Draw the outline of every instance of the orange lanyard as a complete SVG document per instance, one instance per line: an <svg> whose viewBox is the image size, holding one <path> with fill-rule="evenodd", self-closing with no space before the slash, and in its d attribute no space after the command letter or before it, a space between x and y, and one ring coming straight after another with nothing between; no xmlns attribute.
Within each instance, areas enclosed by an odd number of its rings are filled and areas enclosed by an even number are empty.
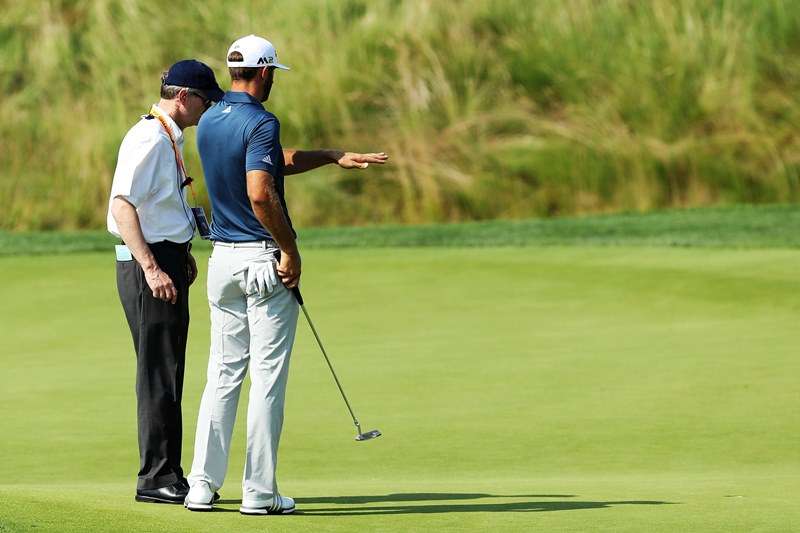
<svg viewBox="0 0 800 533"><path fill-rule="evenodd" d="M192 185L192 179L188 176L181 156L173 136L170 128L160 110L156 105L153 105L150 111L150 114L157 118L161 124L168 136L172 146L176 161L181 177L184 178L191 191L194 204L197 205L196 195Z"/></svg>

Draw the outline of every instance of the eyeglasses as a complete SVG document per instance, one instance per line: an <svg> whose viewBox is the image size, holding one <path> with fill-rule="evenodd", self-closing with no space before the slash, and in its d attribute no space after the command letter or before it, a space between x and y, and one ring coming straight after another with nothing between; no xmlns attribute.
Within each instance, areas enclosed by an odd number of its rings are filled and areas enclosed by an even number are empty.
<svg viewBox="0 0 800 533"><path fill-rule="evenodd" d="M202 99L205 107L207 110L211 106L213 102L202 92L196 89L189 88L187 91L188 93L196 96Z"/></svg>

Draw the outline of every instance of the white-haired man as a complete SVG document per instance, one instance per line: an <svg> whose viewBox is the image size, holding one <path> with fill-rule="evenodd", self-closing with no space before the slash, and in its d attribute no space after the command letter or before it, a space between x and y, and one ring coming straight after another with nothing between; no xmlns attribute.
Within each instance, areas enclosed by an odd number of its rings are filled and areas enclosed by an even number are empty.
<svg viewBox="0 0 800 533"><path fill-rule="evenodd" d="M196 59L176 62L164 75L161 84L161 99L126 135L121 145L111 190L107 220L108 230L124 242L117 247L117 283L119 295L132 336L137 357L136 393L140 466L135 500L145 502L182 504L189 489L181 467L182 429L181 405L189 315L188 302L189 286L197 275L196 264L189 251L194 229L193 214L186 202L184 186L188 181L182 158L183 130L196 124L211 102L219 100L223 95L210 68Z"/></svg>

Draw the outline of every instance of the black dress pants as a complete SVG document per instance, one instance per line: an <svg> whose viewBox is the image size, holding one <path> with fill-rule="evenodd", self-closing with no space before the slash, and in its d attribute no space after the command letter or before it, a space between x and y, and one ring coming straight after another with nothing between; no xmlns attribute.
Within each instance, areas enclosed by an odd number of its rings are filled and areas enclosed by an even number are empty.
<svg viewBox="0 0 800 533"><path fill-rule="evenodd" d="M136 392L140 468L137 489L155 489L171 485L184 478L181 466L182 428L181 401L184 376L186 346L189 320L188 300L189 284L188 263L189 243L179 244L166 241L149 245L160 267L172 280L177 290L177 302L173 304L155 298L145 279L143 270L135 260L117 262L117 283L119 295L133 339L137 360Z"/></svg>

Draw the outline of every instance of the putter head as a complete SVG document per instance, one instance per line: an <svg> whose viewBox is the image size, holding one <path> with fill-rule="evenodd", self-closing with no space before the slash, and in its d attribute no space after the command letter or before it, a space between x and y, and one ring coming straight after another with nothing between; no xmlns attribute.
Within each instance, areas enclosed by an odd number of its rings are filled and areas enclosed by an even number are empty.
<svg viewBox="0 0 800 533"><path fill-rule="evenodd" d="M367 432L358 434L355 439L357 441L364 441L373 439L381 436L381 432L378 430L372 430Z"/></svg>

